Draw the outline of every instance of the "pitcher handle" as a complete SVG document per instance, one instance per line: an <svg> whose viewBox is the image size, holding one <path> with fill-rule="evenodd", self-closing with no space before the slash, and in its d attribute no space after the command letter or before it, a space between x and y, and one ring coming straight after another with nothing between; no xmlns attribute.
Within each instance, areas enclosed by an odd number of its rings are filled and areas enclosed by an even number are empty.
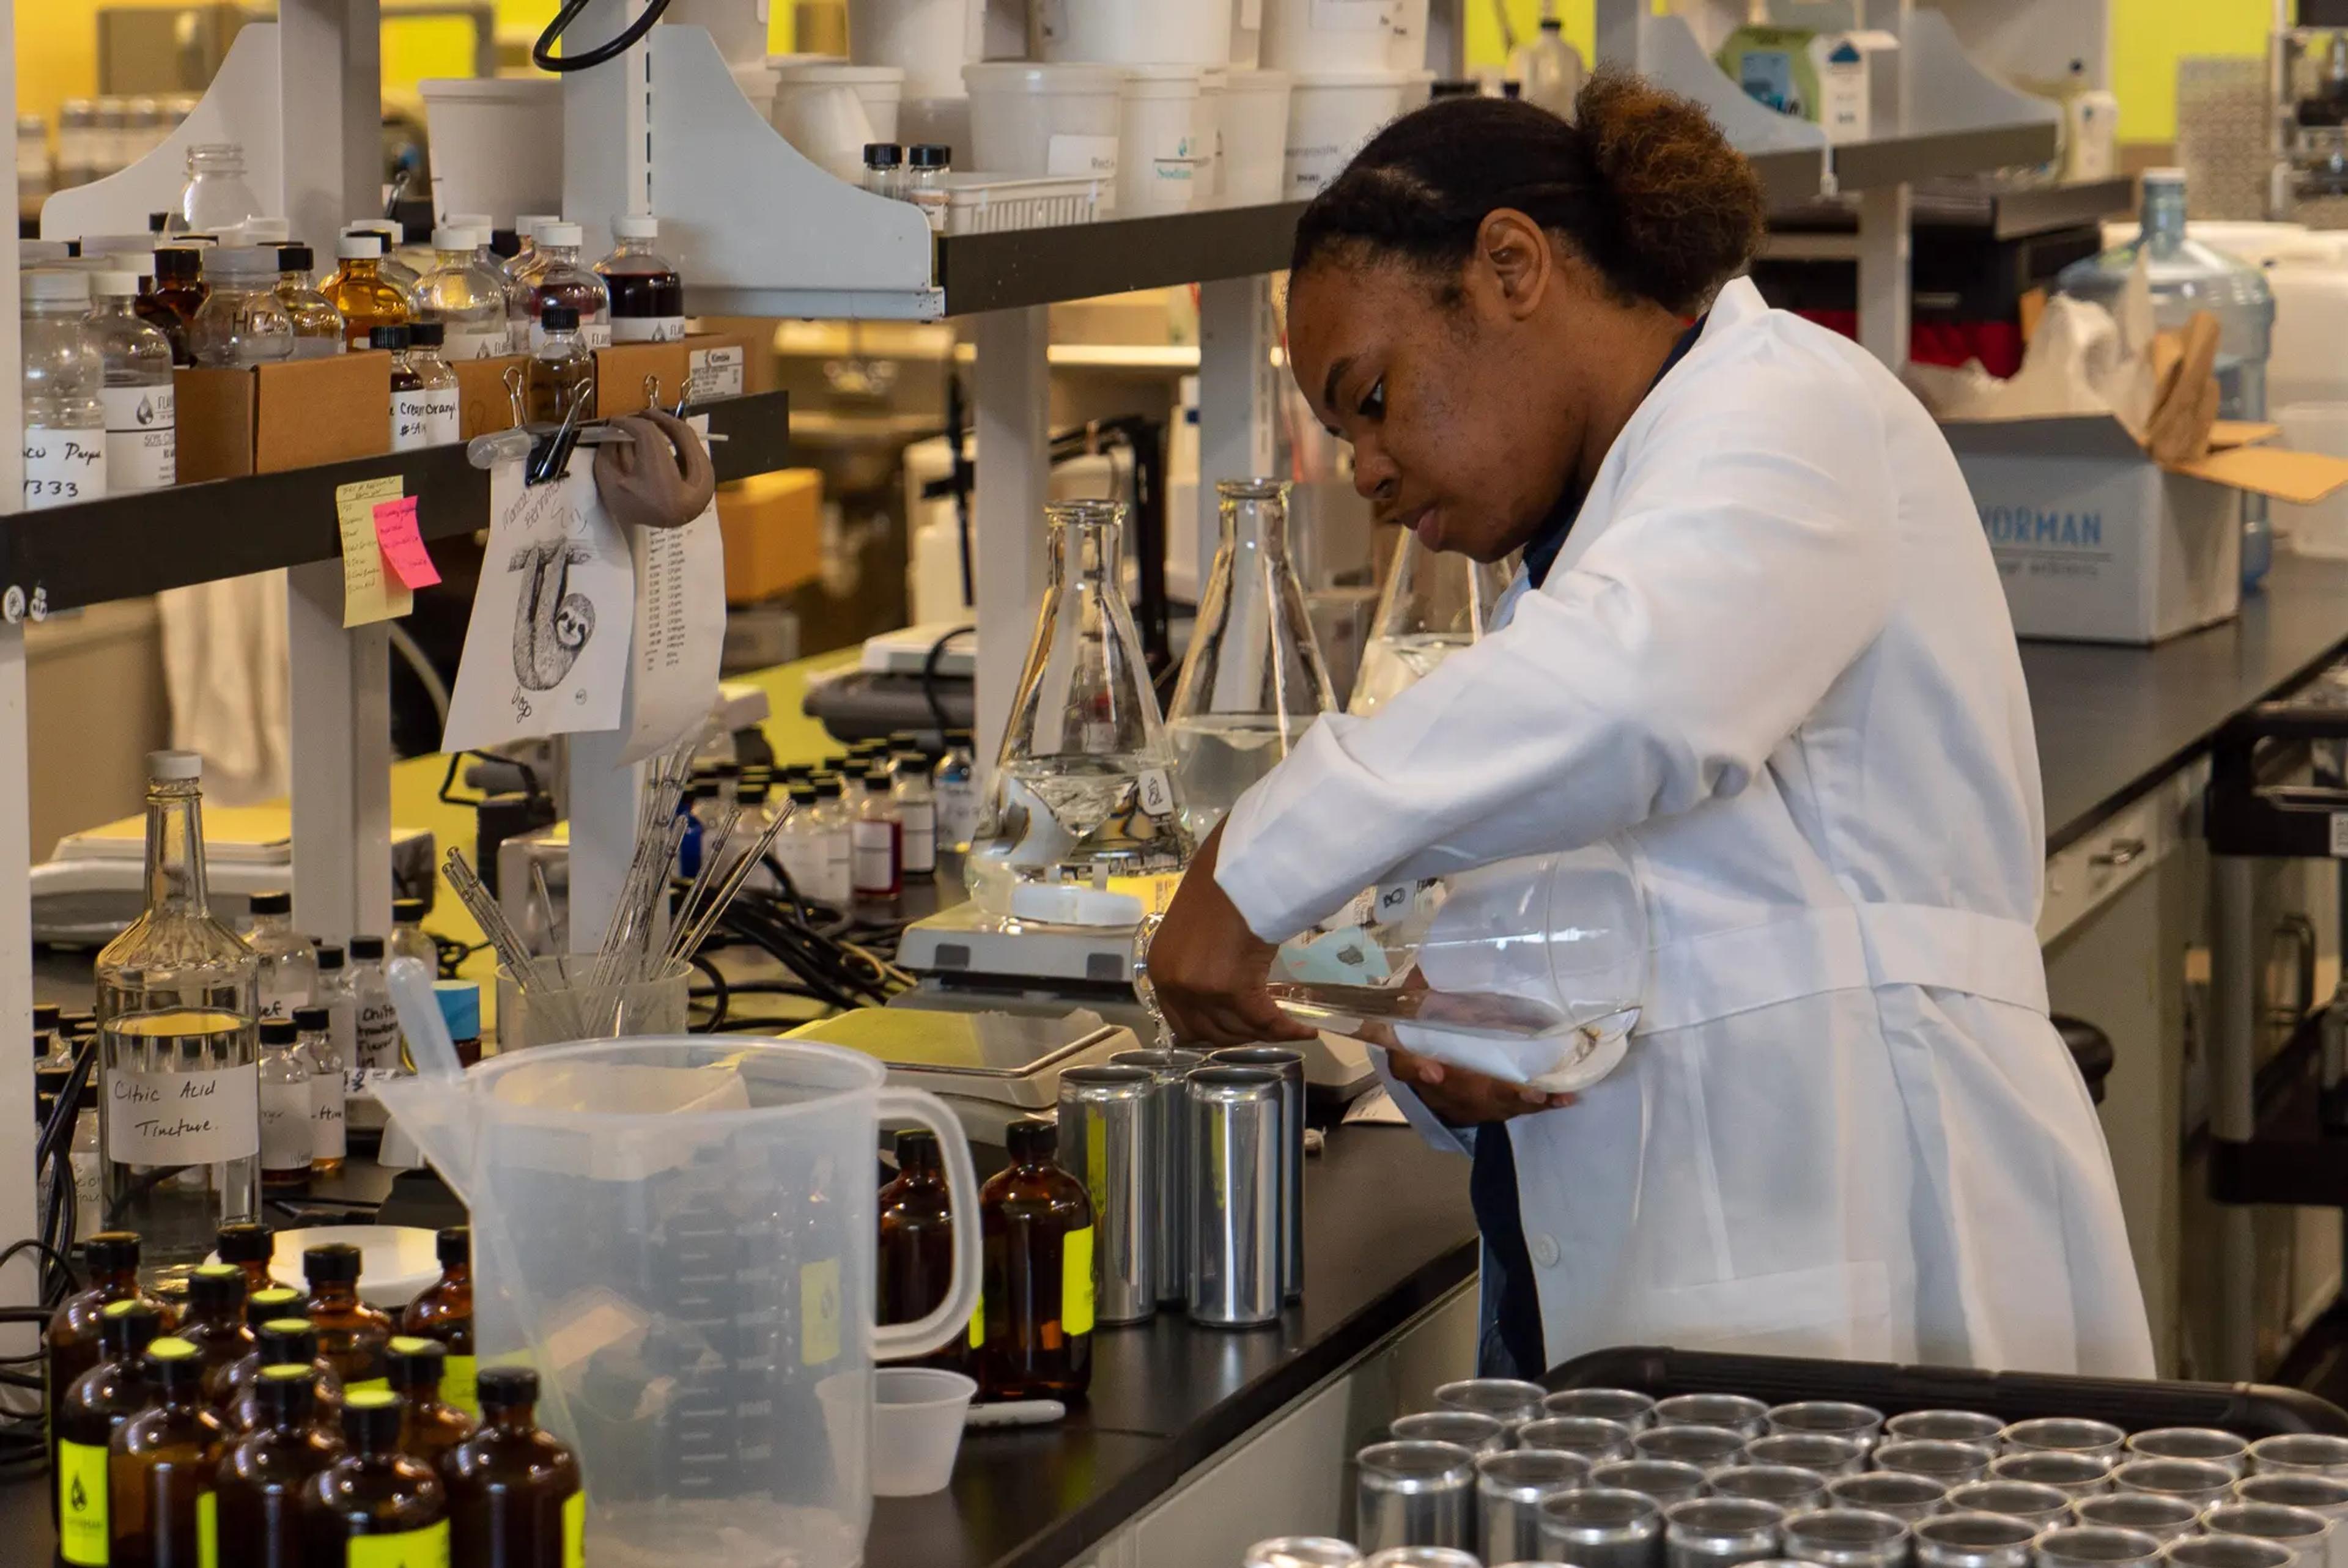
<svg viewBox="0 0 2348 1568"><path fill-rule="evenodd" d="M953 1260L947 1298L931 1314L911 1323L876 1326L872 1342L875 1359L899 1359L928 1354L966 1333L980 1298L981 1266L978 1184L964 1132L952 1110L934 1095L915 1090L884 1086L876 1095L880 1115L914 1121L936 1133L943 1162L953 1218Z"/></svg>

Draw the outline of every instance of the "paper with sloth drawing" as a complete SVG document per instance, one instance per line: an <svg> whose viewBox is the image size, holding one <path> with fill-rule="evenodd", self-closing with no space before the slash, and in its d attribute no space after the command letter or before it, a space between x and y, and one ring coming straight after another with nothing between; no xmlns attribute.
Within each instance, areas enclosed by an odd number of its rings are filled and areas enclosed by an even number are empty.
<svg viewBox="0 0 2348 1568"><path fill-rule="evenodd" d="M569 477L525 487L520 459L499 465L491 474L489 535L441 746L444 752L486 747L510 740L615 728L619 725L636 607L634 574L629 544L597 497L589 463L575 460Z"/></svg>

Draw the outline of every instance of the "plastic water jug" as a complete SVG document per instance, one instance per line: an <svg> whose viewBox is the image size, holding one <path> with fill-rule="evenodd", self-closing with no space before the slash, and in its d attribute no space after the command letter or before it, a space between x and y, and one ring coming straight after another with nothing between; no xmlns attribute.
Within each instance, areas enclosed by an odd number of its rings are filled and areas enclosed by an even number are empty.
<svg viewBox="0 0 2348 1568"><path fill-rule="evenodd" d="M876 1152L881 1118L920 1122L939 1135L955 1213L974 1216L978 1194L967 1145L952 1112L930 1094L883 1086L883 1069L869 1056L811 1043L722 1036L669 1036L544 1047L489 1061L456 1078L410 1077L380 1086L384 1104L469 1205L477 1245L476 1337L481 1358L534 1364L542 1378L541 1419L578 1450L588 1500L587 1556L600 1568L692 1563L697 1568L847 1568L861 1561L869 1512L873 1360L925 1354L965 1330L979 1292L977 1226L956 1226L953 1287L937 1311L914 1324L875 1326Z"/></svg>

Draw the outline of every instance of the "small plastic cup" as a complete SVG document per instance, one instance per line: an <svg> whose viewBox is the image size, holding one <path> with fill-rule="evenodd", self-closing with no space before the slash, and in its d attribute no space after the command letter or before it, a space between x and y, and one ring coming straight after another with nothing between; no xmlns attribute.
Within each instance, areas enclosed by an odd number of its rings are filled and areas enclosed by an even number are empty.
<svg viewBox="0 0 2348 1568"><path fill-rule="evenodd" d="M942 1491L950 1483L963 1432L965 1415L978 1387L968 1376L941 1368L881 1367L872 1373L871 1489L875 1496L922 1496Z"/></svg>

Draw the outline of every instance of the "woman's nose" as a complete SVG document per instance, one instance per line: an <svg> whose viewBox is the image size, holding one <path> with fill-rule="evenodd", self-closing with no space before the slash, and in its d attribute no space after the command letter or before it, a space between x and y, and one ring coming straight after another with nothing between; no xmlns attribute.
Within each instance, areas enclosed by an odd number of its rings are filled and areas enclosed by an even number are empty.
<svg viewBox="0 0 2348 1568"><path fill-rule="evenodd" d="M1392 499L1398 487L1398 470L1378 447L1371 444L1357 444L1354 449L1353 483L1357 494L1374 502L1385 502Z"/></svg>

